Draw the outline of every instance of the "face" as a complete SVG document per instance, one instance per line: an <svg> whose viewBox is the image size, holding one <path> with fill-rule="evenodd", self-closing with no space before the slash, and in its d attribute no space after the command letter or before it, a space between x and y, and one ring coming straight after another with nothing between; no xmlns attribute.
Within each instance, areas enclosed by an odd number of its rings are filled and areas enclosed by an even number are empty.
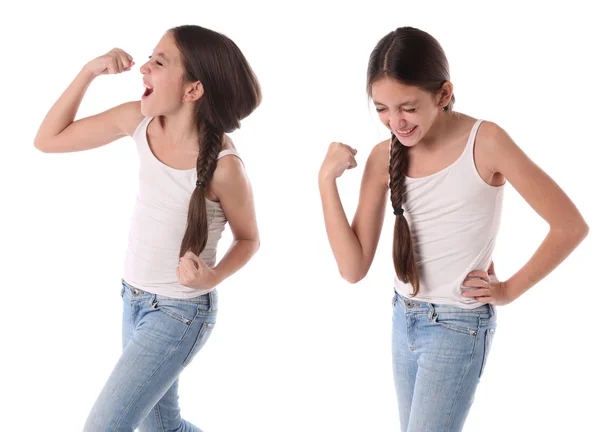
<svg viewBox="0 0 600 432"><path fill-rule="evenodd" d="M411 147L417 144L428 132L439 114L442 113L441 96L434 95L417 87L404 84L397 80L385 77L372 84L372 98L382 123L394 134L403 145Z"/></svg>
<svg viewBox="0 0 600 432"><path fill-rule="evenodd" d="M143 76L144 87L145 91L141 100L141 112L146 116L154 116L163 115L175 112L182 107L185 92L184 81L184 69L180 52L176 45L174 36L168 31L161 39L149 59L140 69Z"/></svg>

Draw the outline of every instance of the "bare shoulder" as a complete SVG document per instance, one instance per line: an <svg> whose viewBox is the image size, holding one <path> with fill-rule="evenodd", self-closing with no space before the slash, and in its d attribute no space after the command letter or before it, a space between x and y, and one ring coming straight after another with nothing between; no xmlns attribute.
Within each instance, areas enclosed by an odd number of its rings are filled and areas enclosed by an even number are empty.
<svg viewBox="0 0 600 432"><path fill-rule="evenodd" d="M391 140L389 138L376 144L373 148L371 152L371 154L377 157L382 158L382 157L387 160L389 159L390 146L390 142Z"/></svg>
<svg viewBox="0 0 600 432"><path fill-rule="evenodd" d="M377 178L387 187L389 180L389 165L390 143L390 138L380 142L373 147L369 156L365 170L365 176L373 176Z"/></svg>
<svg viewBox="0 0 600 432"><path fill-rule="evenodd" d="M225 155L218 160L213 177L212 182L215 189L219 189L219 184L226 183L236 183L243 180L246 176L243 162L236 155ZM236 150L235 146L230 136L224 135L223 144L220 151L227 150Z"/></svg>
<svg viewBox="0 0 600 432"><path fill-rule="evenodd" d="M115 107L116 120L120 129L129 136L132 136L138 126L144 118L144 116L141 111L141 101L132 101L121 104Z"/></svg>
<svg viewBox="0 0 600 432"><path fill-rule="evenodd" d="M497 165L500 159L510 154L520 150L516 144L505 130L496 123L489 121L484 121L481 125L478 132L476 140L476 159L482 162L489 171L494 172L500 172L500 167Z"/></svg>
<svg viewBox="0 0 600 432"><path fill-rule="evenodd" d="M235 155L225 155L218 160L217 164L213 178L218 175L222 175L225 176L233 174L233 171L238 171L242 172L244 167L243 163L239 157ZM237 151L232 139L226 133L223 138L223 143L220 151L231 150Z"/></svg>
<svg viewBox="0 0 600 432"><path fill-rule="evenodd" d="M238 197L251 190L249 180L246 174L244 166L242 162L239 158L232 155L228 155L219 159L211 180L210 188L215 195L217 200L221 201L226 197Z"/></svg>
<svg viewBox="0 0 600 432"><path fill-rule="evenodd" d="M501 141L508 136L507 132L497 124L493 122L489 121L483 121L479 127L478 136L485 145L489 146L497 143Z"/></svg>

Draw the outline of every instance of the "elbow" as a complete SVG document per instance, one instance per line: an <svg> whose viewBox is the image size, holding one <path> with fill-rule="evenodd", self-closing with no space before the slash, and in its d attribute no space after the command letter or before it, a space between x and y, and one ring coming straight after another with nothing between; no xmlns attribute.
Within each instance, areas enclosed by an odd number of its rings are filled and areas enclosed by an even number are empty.
<svg viewBox="0 0 600 432"><path fill-rule="evenodd" d="M576 223L569 224L568 226L561 227L556 229L556 232L560 232L563 237L576 244L580 243L586 238L589 233L589 226L583 219Z"/></svg>
<svg viewBox="0 0 600 432"><path fill-rule="evenodd" d="M44 153L53 153L57 151L52 149L52 142L54 142L50 139L43 139L35 137L37 138L34 141L34 147L38 150Z"/></svg>
<svg viewBox="0 0 600 432"><path fill-rule="evenodd" d="M578 243L584 240L587 236L589 232L589 226L582 217L581 220L576 223L572 224L568 229L568 233L571 238Z"/></svg>
<svg viewBox="0 0 600 432"><path fill-rule="evenodd" d="M251 248L251 252L252 256L256 254L260 248L261 242L260 244L260 240L257 236L257 238L250 240Z"/></svg>
<svg viewBox="0 0 600 432"><path fill-rule="evenodd" d="M580 243L582 241L588 236L589 232L589 225L584 221L583 220L581 225L580 225L576 231L576 235Z"/></svg>
<svg viewBox="0 0 600 432"><path fill-rule="evenodd" d="M35 140L34 141L34 147L38 150L44 153L48 153L48 149L47 148L41 140L37 139Z"/></svg>
<svg viewBox="0 0 600 432"><path fill-rule="evenodd" d="M340 273L341 277L349 283L351 284L355 284L361 281L366 275L366 274L355 269L356 270L351 270L349 271L340 269Z"/></svg>

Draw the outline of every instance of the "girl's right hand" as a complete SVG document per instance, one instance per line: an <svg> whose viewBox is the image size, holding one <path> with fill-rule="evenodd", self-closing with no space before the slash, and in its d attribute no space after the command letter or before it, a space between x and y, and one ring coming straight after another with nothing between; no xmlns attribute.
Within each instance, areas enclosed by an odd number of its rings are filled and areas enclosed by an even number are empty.
<svg viewBox="0 0 600 432"><path fill-rule="evenodd" d="M334 179L340 177L345 170L355 168L357 164L355 157L357 150L349 146L339 142L332 142L330 145L327 153L321 167L319 174L320 179L332 178Z"/></svg>
<svg viewBox="0 0 600 432"><path fill-rule="evenodd" d="M106 54L96 58L86 64L84 68L95 77L104 74L117 74L125 71L129 71L135 63L130 55L121 49L117 48L114 48Z"/></svg>

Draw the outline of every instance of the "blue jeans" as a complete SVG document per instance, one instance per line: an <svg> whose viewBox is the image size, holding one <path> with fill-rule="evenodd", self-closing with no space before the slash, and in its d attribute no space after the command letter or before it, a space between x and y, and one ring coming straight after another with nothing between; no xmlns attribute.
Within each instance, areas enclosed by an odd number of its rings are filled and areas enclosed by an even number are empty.
<svg viewBox="0 0 600 432"><path fill-rule="evenodd" d="M206 342L216 322L217 306L217 295L216 291L191 299L174 299L145 292L132 287L123 280L121 293L123 300L122 354L95 403L87 420L84 431L121 431L133 432L137 426L140 432L176 431L181 432L202 432L199 428L181 418L178 403L178 377Z"/></svg>
<svg viewBox="0 0 600 432"><path fill-rule="evenodd" d="M473 402L477 386L483 373L490 350L496 327L496 308L491 305L484 305L470 310L448 305L435 304L412 300L395 293L393 300L393 333L392 340L394 377L402 432L456 432L461 431Z"/></svg>

